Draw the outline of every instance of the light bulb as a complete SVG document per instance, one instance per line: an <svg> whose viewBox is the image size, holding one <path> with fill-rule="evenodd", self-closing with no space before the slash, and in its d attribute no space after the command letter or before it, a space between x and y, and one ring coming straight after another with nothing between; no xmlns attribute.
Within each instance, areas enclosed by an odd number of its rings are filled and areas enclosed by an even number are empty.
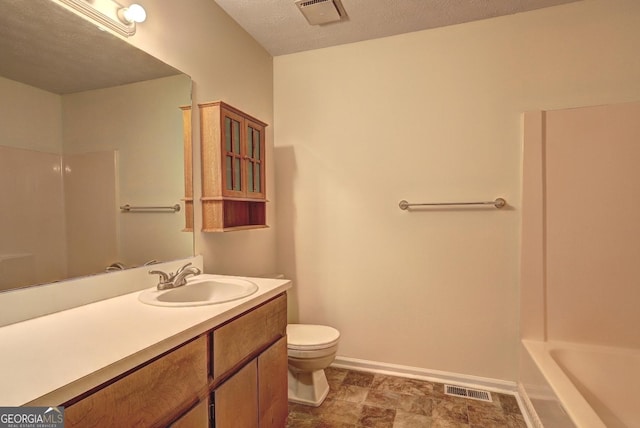
<svg viewBox="0 0 640 428"><path fill-rule="evenodd" d="M140 23L146 21L146 12L142 6L138 4L131 4L129 7L118 10L118 15L122 21L128 24L135 23Z"/></svg>

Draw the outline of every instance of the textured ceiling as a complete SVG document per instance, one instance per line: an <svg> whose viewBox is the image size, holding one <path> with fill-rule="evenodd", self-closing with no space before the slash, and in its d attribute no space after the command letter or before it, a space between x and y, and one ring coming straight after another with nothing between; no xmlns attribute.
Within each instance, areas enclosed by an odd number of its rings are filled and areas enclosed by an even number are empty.
<svg viewBox="0 0 640 428"><path fill-rule="evenodd" d="M49 0L0 0L0 76L59 94L64 94L119 85L174 75L180 72L107 32L100 31L92 24Z"/></svg>
<svg viewBox="0 0 640 428"><path fill-rule="evenodd" d="M319 26L310 26L295 4L293 0L214 0L268 51L274 56L405 33L523 12L581 0L341 0L349 18L345 21Z"/></svg>

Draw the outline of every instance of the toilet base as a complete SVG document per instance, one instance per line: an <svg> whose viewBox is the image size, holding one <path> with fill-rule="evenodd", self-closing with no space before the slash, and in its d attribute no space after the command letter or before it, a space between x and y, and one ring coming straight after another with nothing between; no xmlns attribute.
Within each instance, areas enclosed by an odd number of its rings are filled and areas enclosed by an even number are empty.
<svg viewBox="0 0 640 428"><path fill-rule="evenodd" d="M305 372L294 370L288 369L288 400L291 402L316 407L320 406L327 396L329 391L329 387L324 370L317 370L310 372Z"/></svg>

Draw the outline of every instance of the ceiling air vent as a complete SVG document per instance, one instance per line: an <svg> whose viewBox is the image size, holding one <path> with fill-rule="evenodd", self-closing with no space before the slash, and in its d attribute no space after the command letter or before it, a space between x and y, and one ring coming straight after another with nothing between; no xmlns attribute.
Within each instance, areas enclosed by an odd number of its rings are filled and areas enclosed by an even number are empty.
<svg viewBox="0 0 640 428"><path fill-rule="evenodd" d="M343 19L345 15L344 9L339 0L296 0L295 3L308 22L312 25L320 25L339 21Z"/></svg>

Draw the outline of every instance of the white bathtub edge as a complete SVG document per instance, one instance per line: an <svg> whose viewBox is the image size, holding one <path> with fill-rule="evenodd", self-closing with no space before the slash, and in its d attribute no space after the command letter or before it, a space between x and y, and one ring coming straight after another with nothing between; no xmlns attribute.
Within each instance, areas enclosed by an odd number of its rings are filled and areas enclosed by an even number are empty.
<svg viewBox="0 0 640 428"><path fill-rule="evenodd" d="M535 341L531 340L521 340L536 365L543 375L562 404L563 408L576 425L581 428L607 428L598 415L580 393L551 356L548 342Z"/></svg>
<svg viewBox="0 0 640 428"><path fill-rule="evenodd" d="M517 390L518 388L518 397L522 400L522 404L521 408L524 417L527 422L528 426L535 428L545 428L541 421L524 387L522 383L518 383Z"/></svg>

